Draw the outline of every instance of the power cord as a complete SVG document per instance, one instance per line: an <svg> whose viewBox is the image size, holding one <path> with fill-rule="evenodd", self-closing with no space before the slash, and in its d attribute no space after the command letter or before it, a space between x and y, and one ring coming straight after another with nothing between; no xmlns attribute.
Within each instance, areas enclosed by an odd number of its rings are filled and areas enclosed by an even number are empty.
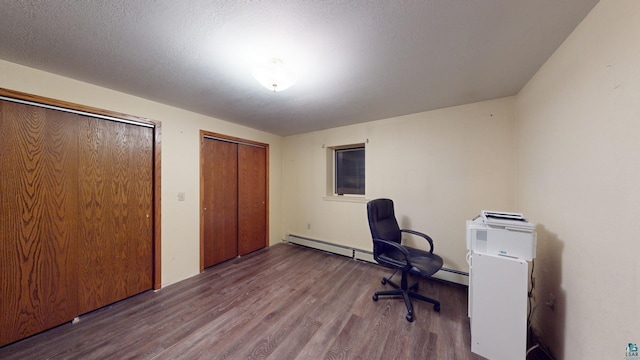
<svg viewBox="0 0 640 360"><path fill-rule="evenodd" d="M527 319L527 328L531 330L531 326L532 318L534 310L537 306L533 306L532 301L534 295L533 294L535 287L535 279L534 275L535 263L535 259L532 259L531 264L532 264L530 276L530 281L528 294L529 312Z"/></svg>
<svg viewBox="0 0 640 360"><path fill-rule="evenodd" d="M527 350L525 358L527 358L531 352L537 349L543 352L545 356L549 359L553 360L553 358L547 350L542 346L540 344L533 331L532 324L532 318L535 310L540 304L533 305L532 303L534 295L535 283L534 271L535 267L535 260L531 261L532 266L530 276L530 283L528 293L529 313L527 317L527 325L529 341L530 343L534 344Z"/></svg>

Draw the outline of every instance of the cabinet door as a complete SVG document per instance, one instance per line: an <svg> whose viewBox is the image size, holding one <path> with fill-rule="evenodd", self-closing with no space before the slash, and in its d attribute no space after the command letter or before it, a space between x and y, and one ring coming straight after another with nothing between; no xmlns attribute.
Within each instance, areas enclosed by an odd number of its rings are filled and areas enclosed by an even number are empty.
<svg viewBox="0 0 640 360"><path fill-rule="evenodd" d="M238 187L237 183L238 173L238 144L219 140L203 138L202 170L203 192L202 214L203 228L203 266L206 268L237 256L238 226L237 214L238 210Z"/></svg>
<svg viewBox="0 0 640 360"><path fill-rule="evenodd" d="M266 178L266 149L262 147L240 144L238 146L238 162L239 166L238 173L238 255L244 255L262 248L266 247L266 229L267 225L266 216L267 193Z"/></svg>
<svg viewBox="0 0 640 360"><path fill-rule="evenodd" d="M0 346L73 319L77 314L77 276L75 262L78 255L74 245L77 238L77 115L4 101L0 101L0 315Z"/></svg>
<svg viewBox="0 0 640 360"><path fill-rule="evenodd" d="M80 313L84 313L152 288L152 188L153 170L152 129L134 125L91 118L85 118L81 121L79 143L79 226L80 272L79 283Z"/></svg>
<svg viewBox="0 0 640 360"><path fill-rule="evenodd" d="M526 355L528 263L524 260L480 253L472 253L472 282L473 290L472 294L471 325L471 350L475 353L490 359L525 359Z"/></svg>

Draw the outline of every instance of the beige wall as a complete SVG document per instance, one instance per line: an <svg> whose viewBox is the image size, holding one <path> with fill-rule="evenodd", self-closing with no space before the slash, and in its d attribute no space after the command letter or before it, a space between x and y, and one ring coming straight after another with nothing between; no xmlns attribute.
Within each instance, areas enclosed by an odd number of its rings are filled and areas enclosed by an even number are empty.
<svg viewBox="0 0 640 360"><path fill-rule="evenodd" d="M179 281L199 273L199 129L207 130L270 144L269 174L270 188L270 243L276 243L282 239L281 202L281 179L282 137L277 136L173 107L44 72L0 60L0 87L90 106L148 118L162 122L162 225L162 282L163 286ZM177 202L177 192L185 192L185 202Z"/></svg>
<svg viewBox="0 0 640 360"><path fill-rule="evenodd" d="M325 200L327 181L327 147L366 142L366 199L388 197L394 200L400 226L425 232L434 238L436 252L445 258L445 267L466 271L465 220L475 217L483 209L513 211L515 181L514 174L515 148L514 140L513 97L454 107L299 135L285 138L283 148L283 228L284 232L371 251L371 238L367 223L365 202L329 201Z"/></svg>
<svg viewBox="0 0 640 360"><path fill-rule="evenodd" d="M552 292L557 298L555 312L541 304L535 312L534 323L559 359L624 359L627 343L640 344L640 321L638 315L640 304L640 12L640 0L602 0L520 93L516 101L518 132L517 206L538 226L538 250L536 262L536 304L548 301Z"/></svg>

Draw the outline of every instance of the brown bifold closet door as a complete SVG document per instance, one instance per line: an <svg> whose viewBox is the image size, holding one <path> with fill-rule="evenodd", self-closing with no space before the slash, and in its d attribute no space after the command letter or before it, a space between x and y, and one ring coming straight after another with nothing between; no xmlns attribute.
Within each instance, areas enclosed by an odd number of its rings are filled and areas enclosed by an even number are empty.
<svg viewBox="0 0 640 360"><path fill-rule="evenodd" d="M0 346L12 342L71 320L76 316L152 288L153 262L153 128L96 118L37 106L0 100Z"/></svg>
<svg viewBox="0 0 640 360"><path fill-rule="evenodd" d="M206 268L237 256L238 240L238 199L237 195L238 185L237 179L238 175L238 144L204 137L203 142L203 161L202 165L203 197L203 228L204 267Z"/></svg>
<svg viewBox="0 0 640 360"><path fill-rule="evenodd" d="M265 247L266 243L266 203L267 199L266 195L266 149L262 147L240 144L238 146L238 224L238 255L244 255Z"/></svg>
<svg viewBox="0 0 640 360"><path fill-rule="evenodd" d="M79 207L80 213L78 221L80 258L79 297L81 314L152 288L152 226L153 130L146 127L85 117L80 125L79 148Z"/></svg>
<svg viewBox="0 0 640 360"><path fill-rule="evenodd" d="M76 247L78 206L77 197L77 132L78 120L76 115L0 100L0 345L9 343L70 320L77 316L77 271L76 260L79 255Z"/></svg>

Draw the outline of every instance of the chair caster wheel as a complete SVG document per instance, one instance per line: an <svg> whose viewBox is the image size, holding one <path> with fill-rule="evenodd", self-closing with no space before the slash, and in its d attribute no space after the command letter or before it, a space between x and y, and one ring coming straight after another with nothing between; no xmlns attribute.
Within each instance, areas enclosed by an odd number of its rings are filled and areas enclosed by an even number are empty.
<svg viewBox="0 0 640 360"><path fill-rule="evenodd" d="M439 312L440 312L440 306L439 304L435 304L434 307L434 311Z"/></svg>
<svg viewBox="0 0 640 360"><path fill-rule="evenodd" d="M381 283L382 285L386 285L387 281L387 279L386 278L382 278Z"/></svg>
<svg viewBox="0 0 640 360"><path fill-rule="evenodd" d="M372 300L374 301L378 301L378 296L379 295L375 294L372 296Z"/></svg>
<svg viewBox="0 0 640 360"><path fill-rule="evenodd" d="M413 315L411 314L407 314L406 319L409 322L413 322L414 320Z"/></svg>

